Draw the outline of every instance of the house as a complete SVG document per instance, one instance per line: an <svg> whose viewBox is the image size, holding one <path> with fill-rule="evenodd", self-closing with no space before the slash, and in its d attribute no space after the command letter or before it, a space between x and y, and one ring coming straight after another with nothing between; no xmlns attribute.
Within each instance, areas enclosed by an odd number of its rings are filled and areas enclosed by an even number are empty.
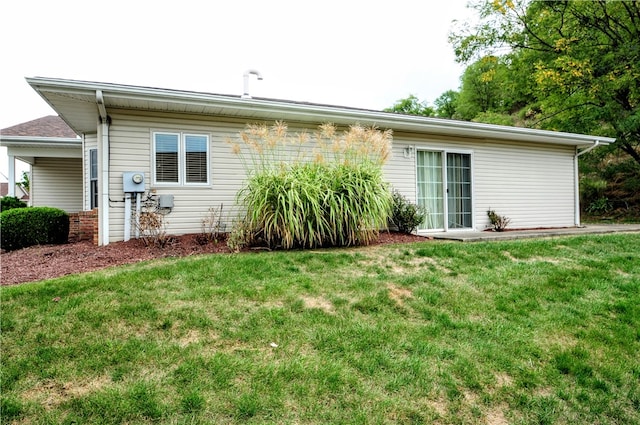
<svg viewBox="0 0 640 425"><path fill-rule="evenodd" d="M568 227L580 225L577 160L579 155L597 146L614 142L609 138L405 115L336 106L125 85L37 77L26 80L82 139L43 146L42 155L26 146L37 146L38 141L24 142L24 151L34 164L45 163L52 169L74 169L74 179L59 183L69 195L73 194L75 208L98 211L98 244L126 240L131 233L130 212L146 198L161 203L166 214L167 232L174 234L197 233L209 208L221 205L233 213L226 217L228 224L232 221L236 196L246 176L240 159L232 153L226 140L233 138L249 123L284 121L295 131L306 129L313 131L320 123L331 122L342 127L357 123L393 130L392 156L385 166L385 177L391 186L409 199L428 208L429 216L419 228L420 233L484 229L488 226L487 209L511 218L512 228ZM35 195L41 182L35 170L32 184ZM10 154L18 156L17 146L8 144Z"/></svg>
<svg viewBox="0 0 640 425"><path fill-rule="evenodd" d="M83 210L82 197L82 141L70 127L59 116L47 116L0 130L0 145L7 147L9 160L8 196L24 197L25 193L15 180L15 168L16 158L31 165L30 182L37 181L38 185L30 184L30 194L26 194L32 206L47 206L59 208L69 212L77 212Z"/></svg>

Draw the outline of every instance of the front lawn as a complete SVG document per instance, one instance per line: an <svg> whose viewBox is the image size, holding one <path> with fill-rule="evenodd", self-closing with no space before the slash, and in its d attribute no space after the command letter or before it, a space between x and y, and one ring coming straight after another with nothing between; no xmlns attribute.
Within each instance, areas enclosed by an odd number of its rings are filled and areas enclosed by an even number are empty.
<svg viewBox="0 0 640 425"><path fill-rule="evenodd" d="M346 249L202 256L162 260L1 289L1 337L2 423L103 423L206 424L210 423L369 424L373 423L506 424L640 423L640 234L614 235L468 244L439 242Z"/></svg>

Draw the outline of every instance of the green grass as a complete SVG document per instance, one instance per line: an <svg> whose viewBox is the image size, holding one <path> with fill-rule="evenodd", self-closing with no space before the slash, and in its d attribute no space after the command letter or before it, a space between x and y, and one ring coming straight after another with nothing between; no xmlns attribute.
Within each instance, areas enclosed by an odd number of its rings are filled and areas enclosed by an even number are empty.
<svg viewBox="0 0 640 425"><path fill-rule="evenodd" d="M1 289L2 305L2 423L71 424L167 423L176 424L239 423L371 424L396 423L632 424L640 421L640 234L630 234L468 244L438 242L350 249L206 256L164 260Z"/></svg>

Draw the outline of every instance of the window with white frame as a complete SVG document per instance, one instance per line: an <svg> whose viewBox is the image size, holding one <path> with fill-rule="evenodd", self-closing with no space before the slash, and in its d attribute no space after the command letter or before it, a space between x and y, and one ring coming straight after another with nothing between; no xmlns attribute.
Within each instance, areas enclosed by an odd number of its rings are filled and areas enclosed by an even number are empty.
<svg viewBox="0 0 640 425"><path fill-rule="evenodd" d="M209 183L209 139L208 135L176 132L153 132L154 183L159 184L198 185L205 185Z"/></svg>
<svg viewBox="0 0 640 425"><path fill-rule="evenodd" d="M98 207L98 155L97 149L89 149L89 170L90 192L90 208L93 209Z"/></svg>

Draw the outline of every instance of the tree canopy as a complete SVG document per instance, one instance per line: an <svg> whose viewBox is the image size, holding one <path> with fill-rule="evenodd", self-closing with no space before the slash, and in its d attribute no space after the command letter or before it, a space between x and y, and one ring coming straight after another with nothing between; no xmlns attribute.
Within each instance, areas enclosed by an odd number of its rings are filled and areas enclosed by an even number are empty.
<svg viewBox="0 0 640 425"><path fill-rule="evenodd" d="M392 107L384 109L385 112L389 112L405 114L411 115L432 116L435 114L434 109L428 105L426 101L421 101L414 95L409 95L407 98L401 99L397 101Z"/></svg>
<svg viewBox="0 0 640 425"><path fill-rule="evenodd" d="M488 64L501 64L491 76L493 82L509 95L511 105L485 104L484 112L511 112L523 106L525 116L531 119L530 125L549 129L612 136L617 139L616 145L640 164L640 5L638 1L609 1L605 0L583 1L570 0L556 1L530 0L483 0L475 5L481 19L476 26L464 26L450 35L458 61L473 64L466 70L479 71L480 81L487 78ZM465 72L459 103L464 104Z"/></svg>

